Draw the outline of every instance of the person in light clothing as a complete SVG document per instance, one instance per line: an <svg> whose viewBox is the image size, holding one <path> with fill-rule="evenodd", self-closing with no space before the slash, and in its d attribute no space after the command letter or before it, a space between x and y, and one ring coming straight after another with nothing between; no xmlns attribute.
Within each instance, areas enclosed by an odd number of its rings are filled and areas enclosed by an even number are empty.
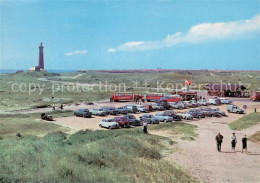
<svg viewBox="0 0 260 183"><path fill-rule="evenodd" d="M231 139L231 145L233 152L235 152L236 142L237 144L237 139L235 134L234 132L231 136L230 141Z"/></svg>
<svg viewBox="0 0 260 183"><path fill-rule="evenodd" d="M143 126L143 133L148 133L147 127L148 125L147 121L144 121Z"/></svg>

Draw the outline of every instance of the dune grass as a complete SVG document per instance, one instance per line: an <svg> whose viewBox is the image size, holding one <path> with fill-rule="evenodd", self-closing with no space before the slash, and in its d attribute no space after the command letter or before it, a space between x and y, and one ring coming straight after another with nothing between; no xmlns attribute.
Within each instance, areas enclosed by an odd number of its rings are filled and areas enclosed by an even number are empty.
<svg viewBox="0 0 260 183"><path fill-rule="evenodd" d="M66 131L70 131L70 129L65 127L60 126L52 123L48 123L40 120L40 113L35 113L31 114L0 114L0 134L1 138L3 138L13 136L17 134L17 133L31 135L44 135L48 133L53 132L60 130ZM68 111L64 110L66 111L60 111L48 112L48 114L53 115L54 118L61 117L69 116L73 115L73 111Z"/></svg>
<svg viewBox="0 0 260 183"><path fill-rule="evenodd" d="M260 144L260 131L258 131L254 134L252 135L247 139L249 140L256 143Z"/></svg>
<svg viewBox="0 0 260 183"><path fill-rule="evenodd" d="M0 182L118 182L186 182L198 182L192 178L177 165L164 159L162 152L169 149L172 143L168 138L152 135L141 134L139 129L121 129L123 130L100 131L80 131L70 136L62 132L56 132L48 134L43 137L36 137L27 135L0 140L0 155L1 159L0 164Z"/></svg>
<svg viewBox="0 0 260 183"><path fill-rule="evenodd" d="M198 135L196 130L198 126L181 122L173 122L171 123L166 123L158 125L149 125L149 130L158 130L167 131L165 130L172 132L170 133L176 135L181 136L181 139L186 140L194 140L194 138Z"/></svg>
<svg viewBox="0 0 260 183"><path fill-rule="evenodd" d="M258 112L256 113L251 113L244 116L230 123L229 122L229 127L233 130L242 130L250 127L258 123L260 123L260 113Z"/></svg>

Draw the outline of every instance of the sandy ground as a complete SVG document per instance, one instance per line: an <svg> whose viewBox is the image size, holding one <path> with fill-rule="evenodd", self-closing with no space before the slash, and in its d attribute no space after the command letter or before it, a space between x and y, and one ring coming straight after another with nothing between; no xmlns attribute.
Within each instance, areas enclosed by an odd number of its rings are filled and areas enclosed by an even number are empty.
<svg viewBox="0 0 260 183"><path fill-rule="evenodd" d="M193 141L187 141L171 137L179 143L177 145L179 150L171 155L170 156L171 159L185 168L189 173L203 182L221 183L225 183L229 182L234 183L260 183L260 145L252 142L248 141L248 155L241 153L242 144L241 140L245 133L248 137L249 136L260 130L260 124L244 130L242 131L234 131L228 128L227 124L241 117L241 115L235 114L229 114L229 117L215 118L210 118L194 121L192 123L198 126L198 132L199 136ZM219 131L224 137L222 145L222 153L217 152L215 136ZM236 133L238 144L237 142L236 153L232 153L230 139L232 132ZM256 105L252 103L246 111L251 112ZM258 104L258 112L260 108Z"/></svg>
<svg viewBox="0 0 260 183"><path fill-rule="evenodd" d="M224 182L241 183L247 182L252 183L260 182L260 145L249 141L248 144L248 155L240 153L242 144L241 141L243 135L246 134L249 136L260 130L260 124L242 131L235 131L238 139L236 153L231 153L230 135L234 131L229 129L228 124L229 123L243 116L239 114L228 114L228 117L215 118L215 117L198 120L188 121L183 121L185 122L194 124L198 126L198 132L199 136L193 141L188 141L182 140L168 134L164 131L155 132L155 134L169 137L178 142L177 146L179 150L170 155L170 159L183 167L193 176L204 182L220 183ZM105 117L99 117L95 116L92 118L84 118L71 116L73 117L56 118L53 123L68 127L76 131L83 129L93 129L91 130L103 129L98 126L99 121ZM259 103L251 102L247 99L235 99L234 104L240 106L247 105L247 113L253 112L255 107L260 112L260 107ZM215 140L215 136L219 131L225 137L222 146L222 153L217 152ZM110 103L102 102L101 105L124 105L124 103ZM225 104L221 106L218 106L221 110L226 111ZM136 118L139 118L142 114L135 114ZM115 116L108 116L104 118L112 118ZM155 114L156 112L150 113Z"/></svg>

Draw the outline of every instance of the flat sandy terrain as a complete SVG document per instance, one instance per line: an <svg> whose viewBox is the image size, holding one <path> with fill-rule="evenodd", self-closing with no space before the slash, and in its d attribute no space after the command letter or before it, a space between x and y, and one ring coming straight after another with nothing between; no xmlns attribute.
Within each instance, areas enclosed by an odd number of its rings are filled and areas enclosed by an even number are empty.
<svg viewBox="0 0 260 183"><path fill-rule="evenodd" d="M183 167L193 176L204 182L220 183L225 182L245 183L243 182L255 183L260 182L260 145L252 142L248 141L248 155L244 154L241 154L241 145L242 147L241 139L245 133L248 137L258 131L260 131L260 124L242 131L235 131L237 136L237 144L236 153L231 153L231 148L230 137L233 131L234 130L229 129L228 124L229 123L243 116L244 115L231 113L226 117L217 118L215 117L209 117L199 120L196 119L192 121L183 121L185 122L194 124L198 126L198 137L193 141L181 140L168 132L162 131L151 132L154 134L169 137L178 142L177 146L179 150L170 155L170 159ZM76 117L70 117L56 118L53 123L68 127L74 130L89 129L95 130L99 129L103 129L98 126L99 121L104 118L113 118L114 116L86 118ZM234 99L234 104L240 106L247 105L246 113L253 112L255 107L260 112L260 107L259 103L252 102L247 99ZM222 145L222 153L217 152L216 146L215 137L219 131L224 137ZM100 106L105 105L126 105L123 103L117 103L102 102L95 104ZM226 112L226 105L222 105L218 108ZM139 118L142 114L135 114L136 118ZM82 105L72 108L78 108L83 107ZM155 115L156 112L150 113Z"/></svg>

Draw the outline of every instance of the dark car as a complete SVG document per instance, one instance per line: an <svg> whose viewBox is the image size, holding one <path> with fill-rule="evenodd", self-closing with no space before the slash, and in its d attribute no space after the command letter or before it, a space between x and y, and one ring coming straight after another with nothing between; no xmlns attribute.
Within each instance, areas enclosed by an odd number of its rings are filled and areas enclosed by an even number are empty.
<svg viewBox="0 0 260 183"><path fill-rule="evenodd" d="M204 116L214 117L221 116L221 115L217 110L213 110L210 108L205 107L201 107L200 110L201 111L206 115Z"/></svg>
<svg viewBox="0 0 260 183"><path fill-rule="evenodd" d="M190 114L195 118L205 118L205 114L201 111L197 109L191 109L186 113Z"/></svg>
<svg viewBox="0 0 260 183"><path fill-rule="evenodd" d="M175 113L174 111L168 110L164 112L163 111L162 115L167 116L173 117L174 121L181 121L182 120L180 116Z"/></svg>
<svg viewBox="0 0 260 183"><path fill-rule="evenodd" d="M116 109L118 110L119 114L127 114L128 113L128 109L126 107L122 106L123 107L117 107Z"/></svg>
<svg viewBox="0 0 260 183"><path fill-rule="evenodd" d="M119 114L119 111L114 107L107 106L103 108L103 112L104 111L108 114L112 115L116 115Z"/></svg>
<svg viewBox="0 0 260 183"><path fill-rule="evenodd" d="M152 106L153 110L156 111L163 111L164 109L164 107L157 104L158 103L153 103Z"/></svg>
<svg viewBox="0 0 260 183"><path fill-rule="evenodd" d="M76 111L74 111L74 114L75 116L86 117L90 118L92 115L92 113L87 109L81 108L83 109L80 109Z"/></svg>
<svg viewBox="0 0 260 183"><path fill-rule="evenodd" d="M138 126L142 125L141 121L136 119L136 117L135 116L131 114L127 114L127 115L122 116L127 119L130 123L130 124L134 126Z"/></svg>
<svg viewBox="0 0 260 183"><path fill-rule="evenodd" d="M150 124L159 124L160 120L158 119L153 115L149 114L146 114L140 117L140 121L144 122L145 121L149 123Z"/></svg>
<svg viewBox="0 0 260 183"><path fill-rule="evenodd" d="M173 108L172 107L167 101L161 100L157 100L156 103L157 105L165 107L164 108L164 110L168 110Z"/></svg>
<svg viewBox="0 0 260 183"><path fill-rule="evenodd" d="M118 123L120 127L127 128L128 128L132 125L131 124L127 118L120 116L121 117L116 117L112 120Z"/></svg>
<svg viewBox="0 0 260 183"><path fill-rule="evenodd" d="M138 110L137 106L133 105L125 105L127 106L123 106L128 110L129 113L137 113L138 111Z"/></svg>

